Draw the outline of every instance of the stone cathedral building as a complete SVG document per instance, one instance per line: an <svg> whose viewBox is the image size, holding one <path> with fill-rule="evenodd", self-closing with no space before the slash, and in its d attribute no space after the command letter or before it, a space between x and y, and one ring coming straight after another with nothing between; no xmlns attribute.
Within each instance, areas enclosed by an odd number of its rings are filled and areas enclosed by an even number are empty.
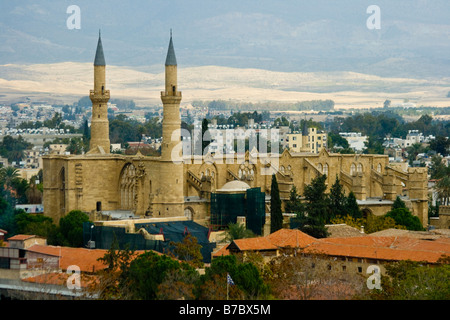
<svg viewBox="0 0 450 320"><path fill-rule="evenodd" d="M428 221L427 172L425 168L408 168L404 170L389 163L387 155L354 155L332 154L323 149L318 153L292 153L286 150L279 155L259 154L255 151L231 155L210 155L180 160L179 154L180 138L180 105L182 94L178 86L176 57L171 35L165 65L165 85L161 95L163 106L163 139L160 157L143 156L139 152L135 155L111 154L107 113L107 103L111 96L106 81L106 64L100 35L94 62L94 88L90 92L92 108L90 151L82 155L48 155L43 158L44 206L45 215L52 217L55 222L72 210L81 210L88 213L101 212L124 212L134 217L173 217L186 216L197 222L207 224L210 218L210 201L212 193L238 193L250 188L259 188L269 199L272 173L276 174L282 199L287 199L293 184L301 195L305 186L319 174L326 174L329 188L338 176L347 193L352 190L365 213L385 214L397 196L401 195L414 214L427 226ZM266 213L270 212L269 203L266 199Z"/></svg>

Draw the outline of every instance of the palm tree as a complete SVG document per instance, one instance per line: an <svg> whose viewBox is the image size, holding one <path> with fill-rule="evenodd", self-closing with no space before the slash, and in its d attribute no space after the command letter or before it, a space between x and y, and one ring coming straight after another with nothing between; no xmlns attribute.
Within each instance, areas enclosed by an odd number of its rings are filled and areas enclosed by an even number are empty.
<svg viewBox="0 0 450 320"><path fill-rule="evenodd" d="M10 188L13 186L14 182L16 182L20 177L18 169L17 169L13 167L6 167L0 169L0 180L1 184L6 188L4 189Z"/></svg>
<svg viewBox="0 0 450 320"><path fill-rule="evenodd" d="M438 181L436 185L436 189L438 193L439 198L443 199L442 200L442 205L448 205L450 202L450 176L445 176Z"/></svg>

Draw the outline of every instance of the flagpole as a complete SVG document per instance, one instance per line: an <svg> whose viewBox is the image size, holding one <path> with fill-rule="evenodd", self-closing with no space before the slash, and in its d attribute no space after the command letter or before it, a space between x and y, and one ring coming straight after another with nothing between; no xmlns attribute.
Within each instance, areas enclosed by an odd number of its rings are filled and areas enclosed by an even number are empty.
<svg viewBox="0 0 450 320"><path fill-rule="evenodd" d="M229 300L229 285L228 276L228 272L227 275L227 280L226 278L227 286L227 300Z"/></svg>

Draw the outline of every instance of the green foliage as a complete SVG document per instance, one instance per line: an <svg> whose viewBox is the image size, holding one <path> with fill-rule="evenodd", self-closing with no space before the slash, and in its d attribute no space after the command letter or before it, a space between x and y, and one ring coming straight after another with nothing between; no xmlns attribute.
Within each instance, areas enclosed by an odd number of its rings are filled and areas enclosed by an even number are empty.
<svg viewBox="0 0 450 320"><path fill-rule="evenodd" d="M327 146L331 149L336 150L335 147L341 147L345 149L349 148L349 144L347 140L337 133L331 132L329 134L328 132Z"/></svg>
<svg viewBox="0 0 450 320"><path fill-rule="evenodd" d="M446 137L442 136L437 136L435 139L430 142L430 149L435 151L445 157L446 156L449 154L450 143L450 139Z"/></svg>
<svg viewBox="0 0 450 320"><path fill-rule="evenodd" d="M407 261L400 261L386 265L386 276L382 276L381 281L381 286L382 290L371 290L369 297L376 300L441 300L445 301L450 299L450 265L443 263L432 267L419 262Z"/></svg>
<svg viewBox="0 0 450 320"><path fill-rule="evenodd" d="M59 223L61 235L62 235L64 239L65 245L73 247L83 247L83 223L89 221L89 218L86 213L78 210L73 210L68 213L65 217L61 218Z"/></svg>
<svg viewBox="0 0 450 320"><path fill-rule="evenodd" d="M271 192L271 201L270 199L271 207L271 216L270 214L271 222L271 228L270 232L272 233L282 228L283 219L281 206L281 202L278 185L277 181L276 176L275 174L272 175Z"/></svg>
<svg viewBox="0 0 450 320"><path fill-rule="evenodd" d="M442 205L449 205L450 203L450 176L443 176L436 184L436 189Z"/></svg>
<svg viewBox="0 0 450 320"><path fill-rule="evenodd" d="M128 142L133 142L140 141L143 135L153 138L162 138L162 125L158 117L153 118L148 120L143 124L135 120L127 118L125 115L119 115L109 120L109 124L110 136L111 143L120 143L124 145Z"/></svg>
<svg viewBox="0 0 450 320"><path fill-rule="evenodd" d="M329 205L330 211L329 218L330 220L334 218L336 216L342 216L346 214L347 208L346 206L348 201L346 201L347 199L345 196L343 188L338 177L338 175L336 175L336 179L334 184L332 185L330 189L329 200Z"/></svg>
<svg viewBox="0 0 450 320"><path fill-rule="evenodd" d="M406 210L406 205L404 201L398 196L397 195L396 199L392 205L392 210L401 208L405 208Z"/></svg>
<svg viewBox="0 0 450 320"><path fill-rule="evenodd" d="M364 233L368 234L391 228L400 229L407 229L403 226L397 225L394 219L390 217L386 217L385 215L381 216L377 216L370 214L365 218L355 218L349 215L337 217L331 220L331 224L345 224L353 227L357 229L364 227Z"/></svg>
<svg viewBox="0 0 450 320"><path fill-rule="evenodd" d="M295 185L293 185L290 192L290 197L288 201L286 201L285 206L285 212L290 213L299 213L304 212L305 209L300 197L297 193L297 189Z"/></svg>
<svg viewBox="0 0 450 320"><path fill-rule="evenodd" d="M22 161L25 155L24 151L31 148L32 144L25 141L22 136L17 137L19 138L14 138L8 135L4 137L0 144L0 156L8 159L9 163L14 161L18 163L18 162Z"/></svg>
<svg viewBox="0 0 450 320"><path fill-rule="evenodd" d="M410 211L408 209L404 208L399 208L389 211L386 215L386 217L390 217L394 219L396 224L404 226L409 230L420 231L424 230L423 226L418 217L412 215Z"/></svg>
<svg viewBox="0 0 450 320"><path fill-rule="evenodd" d="M250 262L239 262L235 255L230 255L219 257L213 259L210 267L205 269L205 276L202 280L205 282L212 279L216 276L221 276L220 278L226 281L226 274L229 274L238 288L243 291L247 298L255 298L265 294L268 292L268 287L265 285L263 280L257 267Z"/></svg>
<svg viewBox="0 0 450 320"><path fill-rule="evenodd" d="M450 176L450 167L446 166L443 162L443 158L442 157L438 155L434 155L431 160L431 164L429 168L430 178L433 179L440 179L447 176Z"/></svg>
<svg viewBox="0 0 450 320"><path fill-rule="evenodd" d="M156 299L157 295L158 287L164 280L166 275L169 271L181 268L180 263L173 259L165 255L160 255L152 251L148 251L140 255L131 262L128 269L123 272L122 278L130 290L132 295L132 299L143 300L151 300Z"/></svg>
<svg viewBox="0 0 450 320"><path fill-rule="evenodd" d="M202 247L198 242L197 238L188 233L181 243L177 242L170 242L170 246L174 246L174 252L178 259L186 261L190 265L198 268L203 267L203 257L200 251Z"/></svg>
<svg viewBox="0 0 450 320"><path fill-rule="evenodd" d="M230 223L229 225L228 223L228 228L226 238L226 240L231 242L232 241L236 239L250 238L255 236L254 232L246 228L244 224L238 223Z"/></svg>
<svg viewBox="0 0 450 320"><path fill-rule="evenodd" d="M350 192L348 197L345 200L345 213L356 219L362 218L362 213L357 203L357 200L353 192Z"/></svg>
<svg viewBox="0 0 450 320"><path fill-rule="evenodd" d="M326 179L326 175L319 175L318 177L312 180L310 184L305 186L304 196L306 201L305 208L307 213L309 217L316 219L319 224L324 224L329 222L330 218L329 203L329 199L325 192L327 188L325 183Z"/></svg>

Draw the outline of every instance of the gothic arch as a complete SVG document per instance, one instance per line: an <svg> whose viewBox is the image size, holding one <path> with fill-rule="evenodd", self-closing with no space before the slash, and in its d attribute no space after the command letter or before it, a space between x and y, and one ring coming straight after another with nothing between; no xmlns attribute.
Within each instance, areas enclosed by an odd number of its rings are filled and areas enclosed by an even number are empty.
<svg viewBox="0 0 450 320"><path fill-rule="evenodd" d="M119 182L120 204L120 208L123 210L135 210L136 208L137 187L136 168L132 163L127 163L124 167L121 172Z"/></svg>
<svg viewBox="0 0 450 320"><path fill-rule="evenodd" d="M186 217L190 220L194 220L195 213L194 209L189 206L184 209L184 213L185 217Z"/></svg>
<svg viewBox="0 0 450 320"><path fill-rule="evenodd" d="M350 175L352 176L356 174L356 164L354 163L352 163L350 169Z"/></svg>

